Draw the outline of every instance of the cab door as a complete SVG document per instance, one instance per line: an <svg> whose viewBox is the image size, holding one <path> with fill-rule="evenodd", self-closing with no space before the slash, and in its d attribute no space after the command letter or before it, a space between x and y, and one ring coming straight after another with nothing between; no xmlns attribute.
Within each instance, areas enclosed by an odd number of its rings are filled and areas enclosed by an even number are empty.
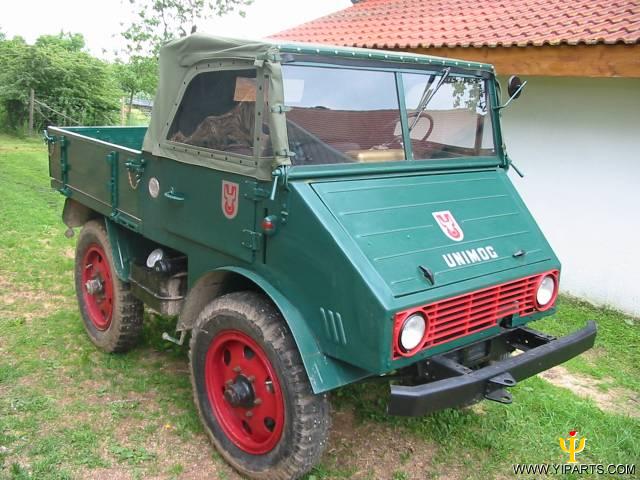
<svg viewBox="0 0 640 480"><path fill-rule="evenodd" d="M255 170L262 133L263 80L253 62L217 61L214 66L195 69L185 82L177 103L170 115L164 130L163 148L172 158L154 157L147 167L146 175L157 175L159 195L155 202L163 218L154 220L160 228L172 235L215 250L228 256L248 262L252 262L261 237L255 232L256 208L254 197L255 179L239 173L245 171L249 174Z"/></svg>
<svg viewBox="0 0 640 480"><path fill-rule="evenodd" d="M212 249L229 256L248 262L253 262L255 249L254 232L256 205L248 191L249 185L242 176L216 171L209 168L186 164L167 159L157 158L154 163L156 167L150 166L149 173L157 171L157 180L160 186L154 222L170 234Z"/></svg>

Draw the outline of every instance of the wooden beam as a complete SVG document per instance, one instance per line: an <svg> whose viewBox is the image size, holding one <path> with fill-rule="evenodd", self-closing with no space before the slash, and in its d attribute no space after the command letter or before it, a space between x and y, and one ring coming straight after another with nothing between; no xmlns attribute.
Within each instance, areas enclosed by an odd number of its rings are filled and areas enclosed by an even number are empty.
<svg viewBox="0 0 640 480"><path fill-rule="evenodd" d="M640 78L640 44L629 45L617 44L615 45L571 45L512 47L486 47L422 48L409 50L415 53L477 61L493 64L500 75L515 74L533 76L592 77L615 77Z"/></svg>

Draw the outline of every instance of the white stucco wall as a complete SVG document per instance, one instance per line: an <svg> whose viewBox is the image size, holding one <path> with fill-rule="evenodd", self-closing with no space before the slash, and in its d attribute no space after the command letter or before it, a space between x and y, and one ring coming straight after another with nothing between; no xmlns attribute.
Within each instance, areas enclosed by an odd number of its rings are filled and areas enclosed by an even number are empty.
<svg viewBox="0 0 640 480"><path fill-rule="evenodd" d="M596 303L607 305L640 316L640 79L582 79L531 77L521 97L503 112L503 132L510 158L526 174L523 180L512 172L513 181L530 208L563 264L562 287L564 291ZM505 91L506 82L502 78L501 82Z"/></svg>

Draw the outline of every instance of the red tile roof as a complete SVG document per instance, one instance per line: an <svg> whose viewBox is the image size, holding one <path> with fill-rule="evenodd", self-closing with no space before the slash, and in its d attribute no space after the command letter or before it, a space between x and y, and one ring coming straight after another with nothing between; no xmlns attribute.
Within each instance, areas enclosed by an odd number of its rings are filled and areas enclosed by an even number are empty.
<svg viewBox="0 0 640 480"><path fill-rule="evenodd" d="M402 48L439 47L526 46L531 45L640 43L640 0L393 0L363 0L348 8L273 35L276 39L375 48Z"/></svg>

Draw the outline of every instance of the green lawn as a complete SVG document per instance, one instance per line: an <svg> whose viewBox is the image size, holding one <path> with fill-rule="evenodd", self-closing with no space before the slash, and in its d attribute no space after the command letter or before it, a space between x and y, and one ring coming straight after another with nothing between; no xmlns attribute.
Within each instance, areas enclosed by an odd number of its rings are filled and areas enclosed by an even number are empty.
<svg viewBox="0 0 640 480"><path fill-rule="evenodd" d="M0 320L0 478L30 479L105 478L239 478L208 445L192 405L186 350L160 340L162 331L172 331L173 325L167 320L148 315L141 347L126 355L105 355L95 350L84 333L76 307L72 277L74 240L65 238L60 216L63 198L49 188L45 148L40 141L0 136ZM564 365L571 373L611 402L611 408L535 377L513 388L514 402L510 407L487 402L468 409L442 412L429 417L413 419L388 418L384 413L386 390L384 385L356 385L336 391L332 398L337 419L327 454L308 479L351 478L451 478L462 479L511 478L513 463L563 463L567 456L558 448L558 438L574 428L587 438L587 449L577 457L584 463L639 463L640 448L640 321L610 310L597 308L563 297L558 314L533 326L560 335L582 326L588 318L596 320L600 328L596 349Z"/></svg>

